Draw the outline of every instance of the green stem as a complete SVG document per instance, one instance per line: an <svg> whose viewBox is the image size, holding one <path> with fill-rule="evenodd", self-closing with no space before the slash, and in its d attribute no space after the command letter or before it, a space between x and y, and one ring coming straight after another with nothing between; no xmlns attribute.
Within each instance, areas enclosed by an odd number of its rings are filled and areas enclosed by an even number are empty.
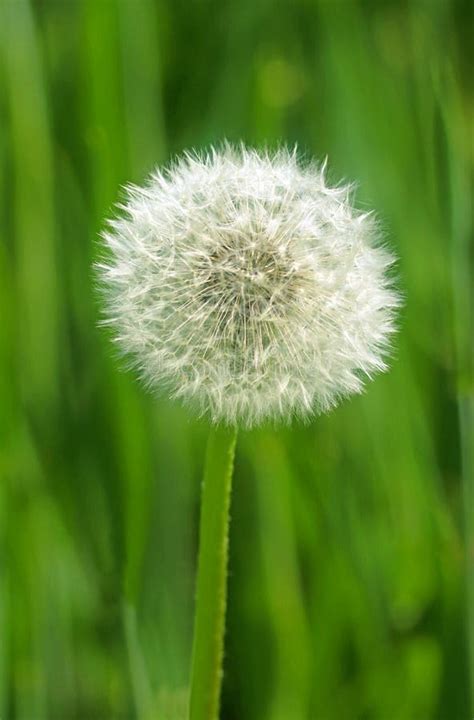
<svg viewBox="0 0 474 720"><path fill-rule="evenodd" d="M152 693L145 661L141 649L138 635L136 609L134 605L124 601L122 608L122 613L131 678L132 687L137 716L138 720L145 720L152 717Z"/></svg>
<svg viewBox="0 0 474 720"><path fill-rule="evenodd" d="M217 720L219 712L227 593L227 573L229 517L233 464L237 432L233 429L217 427L211 430L208 442L201 501L200 530L196 602L191 677L190 709L189 720Z"/></svg>

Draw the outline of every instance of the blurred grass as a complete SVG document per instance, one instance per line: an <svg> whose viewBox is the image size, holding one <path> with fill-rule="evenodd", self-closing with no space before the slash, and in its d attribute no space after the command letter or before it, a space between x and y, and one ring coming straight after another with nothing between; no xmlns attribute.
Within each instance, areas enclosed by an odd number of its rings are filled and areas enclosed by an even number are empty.
<svg viewBox="0 0 474 720"><path fill-rule="evenodd" d="M376 208L400 260L399 270L406 299L392 372L371 384L367 393L308 426L244 434L238 451L231 534L230 600L222 717L251 720L466 720L474 714L474 549L472 143L472 11L467 1L352 0L140 2L133 0L2 0L0 14L0 716L8 720L149 718L184 718L190 658L199 489L207 427L178 408L145 395L131 376L118 371L107 338L96 328L99 312L90 267L99 250L97 235L126 181L140 182L151 168L187 146L201 147L224 137L253 143L298 142L303 152L329 158L331 176L359 181L358 203Z"/></svg>

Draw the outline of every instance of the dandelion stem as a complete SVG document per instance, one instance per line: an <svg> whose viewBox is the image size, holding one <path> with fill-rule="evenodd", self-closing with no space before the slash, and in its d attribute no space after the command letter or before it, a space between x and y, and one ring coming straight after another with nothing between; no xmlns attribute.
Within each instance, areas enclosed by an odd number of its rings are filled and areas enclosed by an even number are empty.
<svg viewBox="0 0 474 720"><path fill-rule="evenodd" d="M217 720L219 711L226 609L227 587L228 532L233 463L236 440L236 430L218 427L211 430L208 442L201 500L200 531L194 635L191 674L190 710L189 715L190 720Z"/></svg>

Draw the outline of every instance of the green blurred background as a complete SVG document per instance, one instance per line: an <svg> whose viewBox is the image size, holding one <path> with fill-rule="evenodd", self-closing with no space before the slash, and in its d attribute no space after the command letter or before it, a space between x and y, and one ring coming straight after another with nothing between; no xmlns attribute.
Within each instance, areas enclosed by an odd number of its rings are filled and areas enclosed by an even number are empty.
<svg viewBox="0 0 474 720"><path fill-rule="evenodd" d="M98 233L126 181L141 182L152 168L188 146L200 148L225 138L257 145L296 141L306 154L329 159L330 179L358 181L357 204L375 208L397 254L405 299L392 371L370 384L366 394L305 426L240 434L231 527L230 594L222 715L227 720L467 720L473 716L474 606L473 429L472 222L470 197L474 153L470 139L472 12L469 1L255 0L0 0L0 717L4 720L184 720L189 672L200 481L207 427L177 407L146 395L133 377L118 370L108 339L97 327L99 312L91 266L100 249Z"/></svg>

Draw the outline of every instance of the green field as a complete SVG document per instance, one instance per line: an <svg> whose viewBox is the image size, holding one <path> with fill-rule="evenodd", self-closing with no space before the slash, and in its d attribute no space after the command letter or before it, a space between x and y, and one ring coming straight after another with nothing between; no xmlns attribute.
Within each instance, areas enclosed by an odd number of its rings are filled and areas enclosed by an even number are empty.
<svg viewBox="0 0 474 720"><path fill-rule="evenodd" d="M98 236L127 182L142 182L150 171L187 147L204 148L225 138L257 146L297 143L302 154L328 160L330 181L355 181L357 206L376 209L388 243L400 258L397 268L404 299L390 373L374 379L364 394L306 425L242 432L237 447L230 544L229 599L222 706L222 720L470 720L474 715L474 454L472 140L472 83L473 11L465 0L0 0L0 719L5 720L185 720L191 654L200 484L208 426L178 406L145 393L132 373L121 372L106 332L98 327L100 308L92 266L102 250Z"/></svg>

